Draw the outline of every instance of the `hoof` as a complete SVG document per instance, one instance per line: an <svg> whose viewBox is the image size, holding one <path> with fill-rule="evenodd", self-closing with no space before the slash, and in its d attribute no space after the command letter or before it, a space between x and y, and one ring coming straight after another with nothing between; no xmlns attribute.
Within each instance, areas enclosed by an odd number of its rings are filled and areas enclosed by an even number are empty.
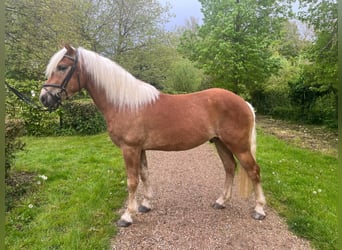
<svg viewBox="0 0 342 250"><path fill-rule="evenodd" d="M122 219L120 219L117 223L118 226L121 227L129 227L132 223L133 222L128 222Z"/></svg>
<svg viewBox="0 0 342 250"><path fill-rule="evenodd" d="M264 220L266 217L266 215L261 214L255 211L254 211L252 215L252 218L256 220Z"/></svg>
<svg viewBox="0 0 342 250"><path fill-rule="evenodd" d="M215 209L224 209L225 207L225 206L220 204L216 202L211 206Z"/></svg>
<svg viewBox="0 0 342 250"><path fill-rule="evenodd" d="M151 208L145 207L147 206L140 205L138 209L139 212L142 213L147 213L151 211Z"/></svg>

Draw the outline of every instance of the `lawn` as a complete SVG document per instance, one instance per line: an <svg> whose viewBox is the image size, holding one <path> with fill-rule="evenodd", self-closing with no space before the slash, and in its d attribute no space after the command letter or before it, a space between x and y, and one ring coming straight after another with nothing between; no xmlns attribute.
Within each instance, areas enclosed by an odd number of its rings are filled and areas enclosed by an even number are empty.
<svg viewBox="0 0 342 250"><path fill-rule="evenodd" d="M16 205L6 216L6 249L107 249L111 238L116 232L115 222L119 218L116 212L123 204L126 197L126 180L123 162L118 149L114 147L106 134L86 137L75 137L23 138L27 145L26 150L18 154L15 170L27 171L35 173L34 192L21 198Z"/></svg>
<svg viewBox="0 0 342 250"><path fill-rule="evenodd" d="M6 243L7 249L109 249L110 240L116 232L115 222L119 217L117 210L123 205L126 198L126 181L124 165L120 152L109 140L108 135L104 134L92 136L49 137L41 138L25 137L26 151L18 153L15 171L26 171L34 173L34 184L29 193L23 196L6 215ZM259 131L258 136L258 161L261 167L264 188L269 205L285 217L290 229L297 234L310 240L316 249L336 249L337 233L337 212L336 206L338 185L337 180L337 158L310 151L301 149Z"/></svg>
<svg viewBox="0 0 342 250"><path fill-rule="evenodd" d="M290 229L298 235L311 241L314 248L321 249L337 249L338 229L337 210L338 188L338 178L337 174L338 166L338 160L334 157L324 155L320 153L298 148L278 139L273 136L267 135L259 131L258 138L258 148L257 155L258 161L261 167L263 184L268 201L268 205L275 209L281 216L285 217Z"/></svg>

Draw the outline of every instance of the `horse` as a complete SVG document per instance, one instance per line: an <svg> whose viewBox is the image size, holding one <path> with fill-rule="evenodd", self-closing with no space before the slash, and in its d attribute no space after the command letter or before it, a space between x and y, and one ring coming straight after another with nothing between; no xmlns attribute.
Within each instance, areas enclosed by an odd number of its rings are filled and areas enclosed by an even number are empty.
<svg viewBox="0 0 342 250"><path fill-rule="evenodd" d="M214 143L225 170L225 179L223 192L213 205L215 209L225 209L225 203L231 198L233 182L238 159L241 166L238 172L241 176L240 181L245 188L245 197L249 182L253 184L256 202L252 217L257 220L263 220L266 216L264 209L266 202L261 184L260 169L255 158L256 144L255 113L253 107L241 97L227 90L217 88L213 88L193 93L172 95L163 93L151 85L136 78L116 63L111 60L92 51L80 47L76 49L66 44L62 49L52 56L45 70L47 81L42 86L39 98L42 104L49 109L56 109L64 101L83 89L87 91L104 117L106 122L109 135L113 143L121 149L125 164L127 177L128 197L127 207L116 224L120 227L129 227L133 222L133 217L136 212L147 213L152 209L151 205L152 193L146 156L146 150L178 151L191 149L209 141ZM140 179L143 184L143 199L139 207L135 196Z"/></svg>

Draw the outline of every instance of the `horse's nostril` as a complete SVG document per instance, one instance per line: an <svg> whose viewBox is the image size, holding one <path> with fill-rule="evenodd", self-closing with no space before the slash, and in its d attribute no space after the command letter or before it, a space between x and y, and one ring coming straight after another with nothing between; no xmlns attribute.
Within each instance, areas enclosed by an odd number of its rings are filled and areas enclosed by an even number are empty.
<svg viewBox="0 0 342 250"><path fill-rule="evenodd" d="M47 101L46 95L42 95L41 97L40 95L40 100L42 104L46 105L46 101Z"/></svg>
<svg viewBox="0 0 342 250"><path fill-rule="evenodd" d="M49 105L48 104L48 99L47 95L44 95L40 96L40 102L45 106Z"/></svg>

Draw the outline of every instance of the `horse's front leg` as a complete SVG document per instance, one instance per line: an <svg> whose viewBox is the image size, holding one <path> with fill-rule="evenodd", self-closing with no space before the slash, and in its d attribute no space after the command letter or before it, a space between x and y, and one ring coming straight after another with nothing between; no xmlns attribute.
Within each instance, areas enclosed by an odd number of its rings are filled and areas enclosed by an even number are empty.
<svg viewBox="0 0 342 250"><path fill-rule="evenodd" d="M150 182L148 168L147 163L146 152L143 150L141 154L141 163L140 176L142 181L144 185L144 198L142 204L138 207L139 212L144 213L146 213L150 211L151 209L150 201L152 197L152 190Z"/></svg>
<svg viewBox="0 0 342 250"><path fill-rule="evenodd" d="M139 182L139 177L141 161L141 150L135 148L129 147L122 147L122 151L126 166L127 179L128 193L129 193L128 200L128 204L126 209L124 213L118 222L118 226L122 227L126 227L130 226L133 222L132 216L138 209L136 198L136 193Z"/></svg>

